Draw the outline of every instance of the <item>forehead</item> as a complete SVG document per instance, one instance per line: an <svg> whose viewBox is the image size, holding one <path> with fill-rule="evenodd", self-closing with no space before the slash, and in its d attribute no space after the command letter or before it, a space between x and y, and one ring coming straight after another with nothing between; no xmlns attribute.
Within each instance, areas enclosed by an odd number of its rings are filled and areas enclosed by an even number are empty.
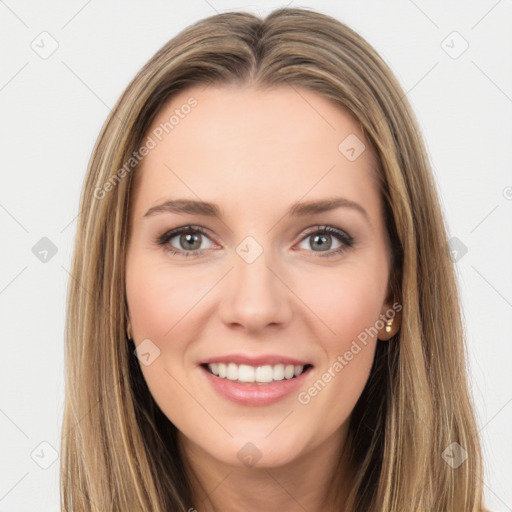
<svg viewBox="0 0 512 512"><path fill-rule="evenodd" d="M307 89L285 85L265 90L248 85L205 85L201 84L182 91L171 99L160 109L146 134L153 141L152 148L136 170L138 202L145 208L170 197L200 198L222 203L231 201L234 206L259 208L270 203L288 205L307 195L308 200L338 195L366 203L373 200L377 212L379 199L375 175L376 160L356 120L344 109L329 99Z"/></svg>

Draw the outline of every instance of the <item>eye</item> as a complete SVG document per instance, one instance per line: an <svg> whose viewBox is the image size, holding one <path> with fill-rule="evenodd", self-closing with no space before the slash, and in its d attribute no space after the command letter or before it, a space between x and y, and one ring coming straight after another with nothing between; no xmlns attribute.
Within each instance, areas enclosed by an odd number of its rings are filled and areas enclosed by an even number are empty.
<svg viewBox="0 0 512 512"><path fill-rule="evenodd" d="M191 256L197 256L204 250L211 248L213 245L205 230L198 226L184 226L166 232L156 238L154 242L159 245L172 254L188 257ZM299 243L303 244L309 239L309 247L305 247L306 250L318 253L318 256L324 257L335 256L347 250L354 245L354 239L344 231L330 226L314 226L308 230L308 232ZM339 246L332 248L333 238ZM209 244L203 245L204 240L210 240Z"/></svg>
<svg viewBox="0 0 512 512"><path fill-rule="evenodd" d="M162 246L171 253L185 256L185 257L197 255L198 253L211 247L211 245L204 246L203 242L207 237L206 231L198 226L185 226L168 231L157 237L155 241L157 244ZM175 238L177 240L173 243L178 245L178 247L172 243Z"/></svg>
<svg viewBox="0 0 512 512"><path fill-rule="evenodd" d="M301 243L305 243L307 239L310 239L307 249L319 253L326 253L317 255L324 257L335 256L345 251L354 245L354 240L350 235L343 231L330 226L317 226L312 228L306 236L302 239ZM332 250L332 243L333 237L339 245ZM315 250L316 247L320 250Z"/></svg>

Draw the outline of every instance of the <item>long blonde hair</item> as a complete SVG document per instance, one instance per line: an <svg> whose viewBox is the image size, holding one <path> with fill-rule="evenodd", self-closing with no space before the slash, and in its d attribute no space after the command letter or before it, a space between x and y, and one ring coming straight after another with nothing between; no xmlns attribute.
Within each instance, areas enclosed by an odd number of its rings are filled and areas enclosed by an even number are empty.
<svg viewBox="0 0 512 512"><path fill-rule="evenodd" d="M403 306L400 331L387 343L378 343L370 378L352 414L349 435L350 456L358 469L345 511L354 512L482 511L482 474L481 451L468 385L465 346L455 276L436 188L415 116L399 83L378 54L361 36L339 21L311 9L277 9L263 19L248 13L234 12L211 16L185 29L158 51L129 84L104 124L91 157L83 188L68 292L65 354L66 362L66 395L61 448L61 504L64 511L186 511L193 506L174 426L160 411L144 382L131 340L126 337L125 259L130 197L137 165L126 166L142 142L159 108L177 92L197 83L253 83L265 88L283 85L304 87L327 97L351 113L361 127L379 162L378 175L392 251L391 282L395 296ZM458 467L445 461L444 452L451 447L468 456Z"/></svg>

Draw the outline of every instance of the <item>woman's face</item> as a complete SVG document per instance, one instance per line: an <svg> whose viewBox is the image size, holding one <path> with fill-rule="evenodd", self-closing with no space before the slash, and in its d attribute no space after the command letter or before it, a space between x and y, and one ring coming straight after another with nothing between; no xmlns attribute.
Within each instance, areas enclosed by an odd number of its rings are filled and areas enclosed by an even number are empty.
<svg viewBox="0 0 512 512"><path fill-rule="evenodd" d="M131 335L139 349L141 369L156 403L180 431L180 440L193 452L230 465L270 467L286 464L322 446L338 446L347 429L349 417L368 379L376 344L394 333L385 334L383 316L393 305L388 296L389 255L381 201L375 177L375 160L361 131L346 111L310 90L285 86L264 92L249 86L199 86L182 91L162 108L144 140L149 151L135 172L140 173L132 198L126 279Z"/></svg>

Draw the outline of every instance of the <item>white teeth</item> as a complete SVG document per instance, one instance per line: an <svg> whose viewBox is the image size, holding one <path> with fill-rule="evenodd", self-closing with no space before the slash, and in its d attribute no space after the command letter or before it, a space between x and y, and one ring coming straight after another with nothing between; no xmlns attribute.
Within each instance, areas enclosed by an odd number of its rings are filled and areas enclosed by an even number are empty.
<svg viewBox="0 0 512 512"><path fill-rule="evenodd" d="M294 366L292 365L287 365L284 369L284 376L286 379L290 379L294 377Z"/></svg>
<svg viewBox="0 0 512 512"><path fill-rule="evenodd" d="M280 381L284 379L290 379L294 377L298 377L303 371L304 365L290 365L278 364L273 366L269 365L255 367L243 364L239 365L232 363L227 364L223 363L213 363L207 365L213 374L219 377L234 381L253 383L268 383L274 381Z"/></svg>
<svg viewBox="0 0 512 512"><path fill-rule="evenodd" d="M251 366L245 365L240 365L238 368L238 380L242 382L255 382L255 368ZM232 379L230 380L234 380L236 379Z"/></svg>
<svg viewBox="0 0 512 512"><path fill-rule="evenodd" d="M227 367L227 373L226 378L229 380L238 380L238 367L237 365L233 363L229 363Z"/></svg>
<svg viewBox="0 0 512 512"><path fill-rule="evenodd" d="M255 381L264 383L265 382L271 382L273 377L272 366L268 365L259 367L256 368L255 377Z"/></svg>
<svg viewBox="0 0 512 512"><path fill-rule="evenodd" d="M273 366L272 370L273 374L273 380L279 381L284 379L284 366L283 364L279 364L274 366Z"/></svg>

